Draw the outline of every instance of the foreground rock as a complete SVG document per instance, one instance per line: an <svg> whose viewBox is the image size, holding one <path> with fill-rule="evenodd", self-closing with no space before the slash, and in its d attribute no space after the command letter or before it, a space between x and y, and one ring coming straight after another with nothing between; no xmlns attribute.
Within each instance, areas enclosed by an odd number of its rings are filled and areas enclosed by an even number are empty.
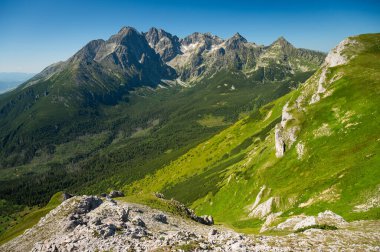
<svg viewBox="0 0 380 252"><path fill-rule="evenodd" d="M311 229L304 232L285 236L252 236L242 235L228 229L221 227L210 226L198 223L190 218L186 219L141 205L110 200L104 200L95 196L76 196L68 199L47 215L34 227L26 231L20 236L0 247L0 251L150 251L154 250L165 251L200 251L204 250L213 251L299 251L310 250L333 251L344 249L376 251L380 250L380 239L379 222L357 222L346 224L347 228L331 231L326 231ZM321 219L331 218L338 221L336 216L328 212L321 215ZM210 217L201 217L207 219Z"/></svg>
<svg viewBox="0 0 380 252"><path fill-rule="evenodd" d="M338 228L346 228L349 224L340 216L331 211L327 210L327 211L320 213L316 216L297 215L289 218L285 221L272 228L267 228L267 230L271 229L272 230L280 230L295 231L311 227L318 225L323 226L323 225Z"/></svg>
<svg viewBox="0 0 380 252"><path fill-rule="evenodd" d="M109 195L107 195L111 198L122 197L124 196L123 192L119 191L111 191Z"/></svg>

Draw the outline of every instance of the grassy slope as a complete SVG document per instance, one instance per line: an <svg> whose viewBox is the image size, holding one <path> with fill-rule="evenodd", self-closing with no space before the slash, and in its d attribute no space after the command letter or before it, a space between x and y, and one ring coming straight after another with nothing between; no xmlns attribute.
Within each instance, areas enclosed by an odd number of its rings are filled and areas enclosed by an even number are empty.
<svg viewBox="0 0 380 252"><path fill-rule="evenodd" d="M0 180L14 178L26 173L37 173L41 170L48 170L57 165L63 167L70 163L76 163L80 160L86 159L100 148L107 155L122 155L126 152L134 152L130 149L143 149L144 155L147 144L162 151L180 148L211 136L236 120L243 113L268 102L288 92L290 86L296 85L298 81L306 78L307 76L300 76L280 82L266 83L256 82L240 73L233 74L222 72L210 79L203 81L194 87L183 90L176 88L156 90L140 90L133 93L126 98L129 102L122 102L113 106L101 106L97 116L91 118L89 127L77 127L77 122L89 119L85 116L75 115L73 122L74 126L66 127L62 125L62 129L54 134L56 138L63 142L52 143L41 146L30 163L4 168L0 172ZM55 110L54 106L44 103L38 103L38 107L32 110L41 111L50 115L49 111L40 107L42 106ZM33 116L33 112L26 112L11 123L17 125L16 121L22 117L27 121L39 122L39 120L26 120L25 117ZM54 116L67 117L67 112L56 112ZM37 136L43 139L49 136L42 133ZM95 163L90 157L88 163ZM235 90L231 90L231 85L235 85ZM104 162L101 158L96 163ZM49 123L56 120L52 118ZM65 108L62 104L58 106ZM120 162L125 163L126 159ZM155 150L158 154L162 153ZM80 162L77 166L81 166Z"/></svg>
<svg viewBox="0 0 380 252"><path fill-rule="evenodd" d="M349 220L360 219L380 219L380 208L373 208L366 212L353 212L354 206L364 203L376 194L380 183L379 131L378 97L380 92L380 34L356 36L359 45L346 52L359 54L346 65L332 68L328 78L340 71L345 75L332 83L328 90L333 90L331 95L312 105L308 105L301 126L301 131L296 143L288 150L283 158L277 159L274 154L274 134L273 127L280 117L282 108L287 101L296 99L303 88L314 84L320 72L306 86L287 95L261 109L259 113L254 113L196 147L166 167L124 189L132 193L147 193L151 191L160 191L169 196L194 206L199 214L213 214L217 220L242 231L255 232L263 221L248 218L247 206L253 203L261 186L265 185L272 190L265 190L262 202L272 196L280 196L280 204L271 210L284 212L283 216L300 213L315 214L328 208ZM299 160L294 145L300 142L305 143L306 154ZM313 198L313 203L303 208L299 207L299 203L304 203ZM327 135L320 134L323 124L327 124Z"/></svg>
<svg viewBox="0 0 380 252"><path fill-rule="evenodd" d="M59 192L55 194L54 194L50 201L49 202L45 207L32 210L31 212L24 216L20 216L19 220L10 228L0 235L0 245L14 238L23 233L26 229L30 228L36 224L38 223L38 221L53 209L59 205L62 201L62 194L63 193Z"/></svg>
<svg viewBox="0 0 380 252"><path fill-rule="evenodd" d="M97 116L91 117L90 126L85 128L81 123L88 118L74 113L73 125L67 127L61 125L61 131L55 133L55 138L63 142L43 143L50 138L42 132L26 135L41 138L43 144L37 151L31 162L26 164L0 169L0 198L5 199L8 204L19 205L17 211L22 211L25 205L33 206L39 204L40 207L45 204L55 192L64 190L80 194L90 194L108 191L142 178L176 159L198 144L235 122L239 117L288 92L290 88L308 77L312 73L304 73L280 82L258 82L240 73L221 72L193 87L184 89L177 88L160 89L156 90L144 89L137 90L116 105L100 105ZM13 221L11 207L0 205L3 220L0 224L0 233ZM39 106L44 105L54 110L55 104L63 109L70 109L58 103L50 105L47 96L39 99L45 99ZM42 107L33 108L20 115L23 117L36 116L33 111L43 111ZM66 111L55 114L59 117L66 116ZM12 122L17 125L21 117ZM51 110L43 112L50 114ZM35 124L39 120L32 120Z"/></svg>

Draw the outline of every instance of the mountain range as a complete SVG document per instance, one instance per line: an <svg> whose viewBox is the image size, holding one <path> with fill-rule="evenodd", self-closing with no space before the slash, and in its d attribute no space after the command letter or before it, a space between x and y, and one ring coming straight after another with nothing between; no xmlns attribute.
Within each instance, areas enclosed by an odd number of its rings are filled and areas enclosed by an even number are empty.
<svg viewBox="0 0 380 252"><path fill-rule="evenodd" d="M77 123L92 124L93 116L100 114L99 105L115 105L133 90L141 87L152 88L173 86L190 85L215 79L217 73L234 71L250 83L283 81L287 79L305 78L322 63L325 54L308 50L295 48L282 37L267 47L250 43L238 34L225 41L210 34L195 33L183 39L179 39L164 31L153 28L146 33L141 33L130 27L123 27L120 31L106 40L93 40L66 61L53 64L26 82L13 92L3 95L0 101L0 114L4 123L0 130L4 157L17 150L22 156L10 156L12 160L0 162L2 167L28 162L41 146L40 141L47 139L38 135L41 130L50 136L49 140L53 140L60 125L69 122L79 115L83 115ZM25 131L26 136L21 139L15 131ZM34 141L24 149L25 141ZM27 140L31 136L37 136Z"/></svg>
<svg viewBox="0 0 380 252"><path fill-rule="evenodd" d="M20 223L34 224L56 203L45 206L55 192L64 191L76 194L98 194L116 189L124 191L126 201L172 209L163 197L176 199L195 210L198 215L211 214L217 221L244 233L271 232L289 232L293 227L282 228L287 219L308 220L326 210L333 211L349 221L379 218L377 132L379 81L378 71L379 34L361 35L345 39L327 55L321 52L296 48L282 37L265 47L248 41L238 33L226 40L209 33L194 33L184 38L179 38L161 29L152 28L142 33L131 27L124 27L107 40L92 40L66 61L53 64L14 90L0 95L0 178L1 242L8 241L24 230ZM151 197L155 191L160 197ZM30 218L25 222L24 214Z"/></svg>

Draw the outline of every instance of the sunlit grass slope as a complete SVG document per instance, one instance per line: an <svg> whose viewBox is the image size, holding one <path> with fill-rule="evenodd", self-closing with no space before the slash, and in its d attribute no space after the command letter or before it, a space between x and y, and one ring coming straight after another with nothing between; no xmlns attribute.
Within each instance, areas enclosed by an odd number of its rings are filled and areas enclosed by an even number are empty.
<svg viewBox="0 0 380 252"><path fill-rule="evenodd" d="M329 209L341 215L348 220L363 219L380 219L380 208L374 203L379 196L380 180L380 129L379 125L380 63L380 34L368 34L352 38L356 43L350 46L344 53L356 55L346 64L331 68L327 76L331 82L327 88L328 95L316 103L305 105L302 116L298 121L300 129L296 142L286 151L284 157L280 158L275 157L274 127L281 119L281 110L288 101L294 102L304 90L316 85L322 71L317 72L304 86L267 105L196 147L154 174L125 187L126 191L131 194L142 194L157 191L163 192L167 198L174 198L195 208L198 214L212 214L218 222L222 222L246 232L255 232L263 221L249 216L249 206L253 204L260 189L266 185L260 203L272 197L278 198L277 203L272 206L271 212L283 212L282 217L301 213L314 214ZM299 143L305 147L301 156L297 152L296 147ZM367 209L358 211L360 205L366 205Z"/></svg>

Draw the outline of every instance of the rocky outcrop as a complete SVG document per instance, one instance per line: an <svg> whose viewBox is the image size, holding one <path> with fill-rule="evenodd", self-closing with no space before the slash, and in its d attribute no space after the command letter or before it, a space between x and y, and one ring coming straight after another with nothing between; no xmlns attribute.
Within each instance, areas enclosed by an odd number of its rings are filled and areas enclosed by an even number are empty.
<svg viewBox="0 0 380 252"><path fill-rule="evenodd" d="M155 192L154 195L155 197L163 199L165 198L164 194L163 194L159 192Z"/></svg>
<svg viewBox="0 0 380 252"><path fill-rule="evenodd" d="M263 185L257 195L253 204L246 207L249 213L248 216L251 217L260 219L264 220L268 218L268 216L272 214L273 210L277 208L280 204L280 197L270 197L262 203L262 198L266 197L270 194L271 188L267 188L266 185Z"/></svg>
<svg viewBox="0 0 380 252"><path fill-rule="evenodd" d="M286 146L285 141L283 137L283 129L281 125L279 124L277 124L275 128L275 150L276 150L275 154L277 158L279 158L283 156L285 152Z"/></svg>
<svg viewBox="0 0 380 252"><path fill-rule="evenodd" d="M298 216L294 216L290 217L283 222L279 224L274 228L271 229L283 230L293 230L294 226L303 221L306 217L305 215L296 215ZM271 228L269 228L267 227L267 230Z"/></svg>
<svg viewBox="0 0 380 252"><path fill-rule="evenodd" d="M201 216L193 219L200 223L207 225L209 225L209 226L214 224L214 220L212 216L208 215L203 215L205 216Z"/></svg>
<svg viewBox="0 0 380 252"><path fill-rule="evenodd" d="M64 192L62 195L62 199L64 199L62 201L66 200L73 197L74 195Z"/></svg>
<svg viewBox="0 0 380 252"><path fill-rule="evenodd" d="M313 216L308 216L306 217L299 222L295 224L295 227L294 225L293 230L297 231L297 230L308 227L315 226L317 223L316 218Z"/></svg>
<svg viewBox="0 0 380 252"><path fill-rule="evenodd" d="M4 251L55 251L56 248L60 251L84 251L125 250L125 246L139 250L150 250L153 248L166 245L166 240L171 240L169 244L176 245L186 244L192 236L196 241L199 234L187 233L183 230L195 230L199 229L202 234L210 231L203 228L213 223L213 218L210 216L197 217L192 211L192 216L197 222L207 224L203 225L189 219L185 219L143 206L129 203L123 203L112 200L106 200L104 201L96 196L75 196L68 199L42 219L36 226L29 230L25 231L23 235L0 249ZM141 245L141 239L147 241ZM166 237L163 241L161 237Z"/></svg>
<svg viewBox="0 0 380 252"><path fill-rule="evenodd" d="M116 190L112 191L111 191L108 196L111 198L122 197L124 197L124 193L120 191L114 191Z"/></svg>
<svg viewBox="0 0 380 252"><path fill-rule="evenodd" d="M345 49L349 46L353 44L357 44L358 43L354 40L347 38L342 41L333 49L327 55L323 65L322 64L322 69L320 75L317 88L315 92L312 96L309 103L312 104L318 102L325 93L327 89L326 85L330 83L327 83L327 76L330 68L346 64L349 60L351 60L353 56L349 57L345 54Z"/></svg>
<svg viewBox="0 0 380 252"><path fill-rule="evenodd" d="M276 227L272 228L272 230L281 230L296 231L301 229L310 227L318 225L324 225L331 226L339 228L345 228L348 224L342 217L336 214L329 210L324 211L326 212L322 212L315 216L310 216L302 215L294 216L289 218L285 221L277 225ZM271 229L270 227L266 230Z"/></svg>
<svg viewBox="0 0 380 252"><path fill-rule="evenodd" d="M364 203L357 205L354 208L354 212L364 212L368 211L373 208L380 207L380 185L378 185L373 194L373 195L367 198Z"/></svg>
<svg viewBox="0 0 380 252"><path fill-rule="evenodd" d="M351 58L350 58L344 54L344 50L350 45L353 44L357 44L357 42L351 39L347 38L343 40L335 47L335 48L330 51L326 57L325 62L326 66L329 67L334 67L340 65L346 64Z"/></svg>
<svg viewBox="0 0 380 252"><path fill-rule="evenodd" d="M193 209L188 208L183 204L179 202L174 200L171 200L167 202L174 207L185 216L193 220L202 224L208 225L212 225L214 224L214 220L212 216L209 215L197 216Z"/></svg>
<svg viewBox="0 0 380 252"><path fill-rule="evenodd" d="M262 233L270 229L270 227L274 221L275 222L278 218L278 217L282 215L282 212L278 212L276 213L272 213L267 216L264 223L263 224L260 230L260 233Z"/></svg>
<svg viewBox="0 0 380 252"><path fill-rule="evenodd" d="M344 219L344 218L340 216L329 210L325 210L327 211L322 212L317 215L317 223L320 225L326 225L335 226L339 228L346 226L348 224Z"/></svg>
<svg viewBox="0 0 380 252"><path fill-rule="evenodd" d="M251 211L255 209L259 204L263 196L264 190L265 192L266 187L264 184L260 189L260 190L256 197L255 201L252 206L250 206L249 210Z"/></svg>
<svg viewBox="0 0 380 252"><path fill-rule="evenodd" d="M162 223L167 224L168 222L167 223L167 219L166 215L165 215L161 213L157 214L154 214L153 217L154 220Z"/></svg>
<svg viewBox="0 0 380 252"><path fill-rule="evenodd" d="M326 87L325 89L324 84L326 80L327 69L328 68L324 67L321 72L320 78L319 78L318 82L318 86L315 93L313 94L309 103L309 104L313 104L319 101L321 97L322 94L326 92Z"/></svg>
<svg viewBox="0 0 380 252"><path fill-rule="evenodd" d="M283 107L281 123L276 125L275 130L275 143L276 157L280 158L284 155L285 151L290 148L297 139L298 133L300 131L301 119L306 110L305 106L308 105L313 104L321 100L324 96L328 96L332 92L328 93L328 85L340 78L341 74L339 72L334 76L329 76L330 68L339 66L347 63L354 56L348 57L345 51L349 46L351 46L358 43L351 39L345 39L340 44L330 51L321 67L314 76L311 77L301 88L300 95L290 101ZM304 143L297 145L297 151L300 160L302 158L304 151ZM290 47L283 43L285 47Z"/></svg>
<svg viewBox="0 0 380 252"><path fill-rule="evenodd" d="M283 108L282 113L282 118L281 123L277 124L275 128L275 141L276 157L280 158L281 157L283 156L287 148L290 148L296 140L297 139L297 135L300 129L297 118L291 113L291 109L294 107L290 107L288 102Z"/></svg>
<svg viewBox="0 0 380 252"><path fill-rule="evenodd" d="M378 222L361 222L348 224L347 229L342 228L334 231L324 231L312 229L300 234L294 234L283 236L247 236L222 227L211 227L142 205L108 200L104 201L95 196L76 196L67 200L40 220L38 224L13 240L1 246L0 250L6 252L31 251L35 252L50 251L152 251L160 250L167 251L182 251L186 249L192 251L303 251L307 250L334 251L349 248L356 250L379 250L380 234L378 228ZM317 216L316 219L331 219L341 221L341 219L329 211ZM82 221L69 229L65 228L75 214ZM363 225L367 228L357 232L358 227ZM280 214L269 215L274 219Z"/></svg>
<svg viewBox="0 0 380 252"><path fill-rule="evenodd" d="M250 212L249 217L253 217L262 219L271 213L274 207L278 205L279 205L279 197L270 197L269 199L264 202L260 204L256 207Z"/></svg>

